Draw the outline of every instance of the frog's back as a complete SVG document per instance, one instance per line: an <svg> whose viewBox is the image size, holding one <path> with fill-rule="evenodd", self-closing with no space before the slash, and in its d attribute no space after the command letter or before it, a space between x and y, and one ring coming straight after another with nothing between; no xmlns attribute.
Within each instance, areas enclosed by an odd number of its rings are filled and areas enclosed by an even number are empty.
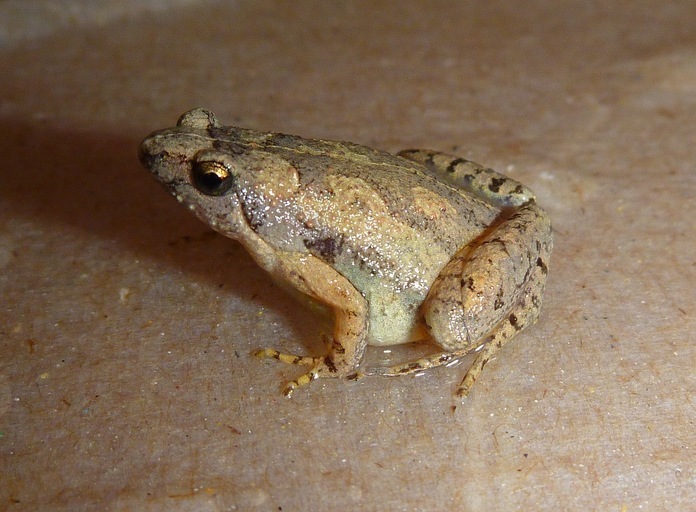
<svg viewBox="0 0 696 512"><path fill-rule="evenodd" d="M298 172L301 183L309 190L327 190L340 177L353 185L351 197L358 199L372 198L371 202L365 203L365 212L371 207L384 208L393 219L398 219L399 224L412 227L419 238L455 249L474 238L490 225L500 213L499 209L480 198L436 178L420 164L402 157L353 143L321 140L311 140L279 134L273 140L282 139L282 144L265 146L267 150L288 161Z"/></svg>
<svg viewBox="0 0 696 512"><path fill-rule="evenodd" d="M328 162L333 161L339 164L338 171L342 170L346 164L351 164L357 167L386 166L392 166L397 169L421 169L419 164L395 155L350 142L316 139L309 139L294 135L272 132L262 132L244 128L224 127L212 127L207 130L215 149L239 152L247 150L261 151L276 155L293 163L297 166L302 167L313 160L317 162Z"/></svg>
<svg viewBox="0 0 696 512"><path fill-rule="evenodd" d="M498 209L465 191L437 179L419 163L396 155L350 142L303 138L298 136L271 132L261 132L245 129L224 127L211 133L217 149L226 149L233 152L259 151L275 155L287 161L298 171L300 182L308 189L318 189L326 184L327 178L341 176L355 181L383 198L393 214L409 224L422 227L424 236L430 233L437 238L437 233L457 239L470 239L491 223L498 214ZM437 221L442 214L446 214L457 226L452 226ZM446 209L438 212L434 208Z"/></svg>
<svg viewBox="0 0 696 512"><path fill-rule="evenodd" d="M293 208L301 213L303 226L296 228L304 233L300 238L305 249L330 263L345 275L364 293L386 282L390 289L415 291L420 299L444 265L459 248L478 236L493 223L500 211L483 201L436 179L425 171L421 165L401 157L352 143L305 139L291 135L245 131L235 132L236 142L248 150L268 153L287 161L297 172L300 190L292 204L278 207Z"/></svg>

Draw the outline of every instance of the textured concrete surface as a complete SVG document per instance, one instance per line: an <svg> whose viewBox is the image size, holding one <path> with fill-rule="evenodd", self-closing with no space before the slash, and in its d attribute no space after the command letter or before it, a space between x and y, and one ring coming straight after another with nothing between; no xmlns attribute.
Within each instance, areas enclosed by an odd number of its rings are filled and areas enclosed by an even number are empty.
<svg viewBox="0 0 696 512"><path fill-rule="evenodd" d="M696 310L696 241L693 209L696 199L696 13L691 2L385 2L178 2L176 8L132 1L114 3L115 14L69 1L71 17L50 7L50 2L5 1L0 6L0 268L0 509L15 510L576 510L679 510L696 501ZM227 123L317 137L351 140L391 151L423 146L462 154L515 176L532 188L554 221L556 241L542 319L491 361L468 399L458 403L452 395L463 368L440 369L419 377L316 382L289 401L280 395L281 384L299 370L250 357L253 349L270 346L301 353L317 353L331 322L297 304L261 271L239 245L214 234L163 192L137 161L137 145L149 131L171 125L183 110L206 105ZM397 362L425 347L401 347L390 354L371 349L367 364Z"/></svg>

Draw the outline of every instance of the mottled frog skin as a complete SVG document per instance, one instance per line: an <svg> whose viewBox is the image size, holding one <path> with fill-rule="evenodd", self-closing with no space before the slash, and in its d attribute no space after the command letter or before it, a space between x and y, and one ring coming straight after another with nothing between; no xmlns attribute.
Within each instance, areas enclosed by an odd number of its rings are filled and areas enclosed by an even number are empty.
<svg viewBox="0 0 696 512"><path fill-rule="evenodd" d="M442 349L432 356L395 367L373 369L367 374L402 375L442 365L475 351L477 355L457 393L465 397L487 361L520 330L538 319L553 238L547 214L536 203L533 193L523 185L492 170L462 158L426 150L407 150L394 155L351 143L305 139L296 136L224 126L206 109L194 109L181 116L176 127L152 133L140 146L140 160L175 197L215 230L242 243L260 266L280 282L331 308L335 319L334 333L326 353L319 357L295 356L264 348L256 355L309 366L309 371L285 386L285 395L319 377L355 378L364 375L359 369L367 345L386 346L428 338Z"/></svg>

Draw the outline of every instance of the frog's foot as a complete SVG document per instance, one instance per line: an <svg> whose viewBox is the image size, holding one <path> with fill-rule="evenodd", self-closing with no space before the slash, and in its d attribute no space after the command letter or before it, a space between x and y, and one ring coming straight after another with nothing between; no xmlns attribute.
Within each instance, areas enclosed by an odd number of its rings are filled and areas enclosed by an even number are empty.
<svg viewBox="0 0 696 512"><path fill-rule="evenodd" d="M321 377L335 378L342 377L352 381L362 378L365 374L360 371L356 371L346 374L342 371L338 370L332 358L328 356L314 357L316 356L304 356L282 353L274 349L266 348L254 352L253 355L259 358L269 358L277 360L287 364L309 366L313 367L309 371L285 385L283 389L283 394L287 397L291 397L294 391L298 388L304 386Z"/></svg>
<svg viewBox="0 0 696 512"><path fill-rule="evenodd" d="M321 376L328 376L331 372L331 365L326 365L326 357L302 356L284 353L278 351L270 348L267 348L254 352L254 356L261 358L272 358L287 364L310 366L313 368L296 379L286 384L283 390L283 394L287 397L291 397L295 389L308 384Z"/></svg>
<svg viewBox="0 0 696 512"><path fill-rule="evenodd" d="M467 397L472 387L488 361L502 348L502 344L488 342L480 351L474 361L469 368L456 393L459 398L463 398Z"/></svg>
<svg viewBox="0 0 696 512"><path fill-rule="evenodd" d="M274 349L268 348L254 351L253 355L258 358L272 358L287 364L310 366L316 366L320 361L322 357L302 356L284 353L282 353Z"/></svg>
<svg viewBox="0 0 696 512"><path fill-rule="evenodd" d="M300 387L308 384L315 379L319 378L320 373L315 367L308 372L302 375L296 379L287 383L283 389L283 395L290 398L296 389Z"/></svg>
<svg viewBox="0 0 696 512"><path fill-rule="evenodd" d="M512 313L497 326L488 342L484 345L477 348L477 355L467 372L457 391L457 396L461 398L468 396L469 392L488 361L521 330L537 321L539 314L538 304L532 304L531 297L535 295L540 285L536 282L532 282L529 291L521 297L515 312Z"/></svg>
<svg viewBox="0 0 696 512"><path fill-rule="evenodd" d="M287 364L297 365L312 366L311 370L290 382L283 388L283 393L286 397L290 397L297 388L308 384L313 380L317 379L320 375L324 361L324 357L304 356L282 353L274 349L266 348L254 352L253 355L259 358L271 358Z"/></svg>
<svg viewBox="0 0 696 512"><path fill-rule="evenodd" d="M459 364L460 360L472 351L468 349L465 349L456 351L436 353L414 361L388 367L370 369L365 375L394 376L407 375L421 372L433 368L444 366L453 366ZM486 363L499 348L493 351L488 350L491 344L481 344L475 351L479 352L478 356L471 365L458 390L457 395L462 398L467 396L476 379L481 372Z"/></svg>
<svg viewBox="0 0 696 512"><path fill-rule="evenodd" d="M318 362L306 373L286 384L283 390L283 394L289 398L297 388L304 386L319 378L337 378L344 377L349 380L356 380L365 375L359 371L355 371L347 375L339 372L329 356L314 358L304 358L307 359L316 359Z"/></svg>
<svg viewBox="0 0 696 512"><path fill-rule="evenodd" d="M312 381L322 377L340 377L333 371L332 371L322 363L320 363L307 372L296 379L286 384L283 390L284 396L290 398L296 389L300 387L308 384ZM364 376L363 372L357 371L345 377L348 380L358 380Z"/></svg>
<svg viewBox="0 0 696 512"><path fill-rule="evenodd" d="M389 367L371 369L365 375L394 376L413 374L437 367L444 366L453 366L459 364L459 360L473 351L465 349L455 351L437 353L414 361ZM464 377L457 390L456 395L461 398L467 397L473 385L487 363L514 334L504 329L500 329L489 342L480 345L473 352L477 354Z"/></svg>
<svg viewBox="0 0 696 512"><path fill-rule="evenodd" d="M467 355L468 351L464 351L457 352L443 352L430 355L414 361L388 367L382 367L372 368L367 371L365 375L390 376L396 376L413 374L437 367L454 365L458 364L459 359Z"/></svg>

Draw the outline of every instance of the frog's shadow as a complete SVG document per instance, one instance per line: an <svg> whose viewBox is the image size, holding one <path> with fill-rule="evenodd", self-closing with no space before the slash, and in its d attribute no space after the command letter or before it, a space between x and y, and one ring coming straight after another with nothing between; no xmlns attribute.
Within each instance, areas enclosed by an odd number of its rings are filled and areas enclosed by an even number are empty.
<svg viewBox="0 0 696 512"><path fill-rule="evenodd" d="M315 314L278 286L255 263L240 244L215 233L174 201L139 164L137 152L141 137L127 137L114 133L94 133L41 124L31 124L5 119L0 124L0 145L5 162L0 190L0 204L16 220L24 220L48 236L64 237L78 247L88 245L95 236L116 249L133 253L133 259L156 261L155 266L164 266L218 290L216 295L231 294L248 303L249 311L270 310L282 317L282 324L291 330L263 343L281 345L284 338L301 339L308 351L320 351L322 331L326 333L327 321L314 321Z"/></svg>

